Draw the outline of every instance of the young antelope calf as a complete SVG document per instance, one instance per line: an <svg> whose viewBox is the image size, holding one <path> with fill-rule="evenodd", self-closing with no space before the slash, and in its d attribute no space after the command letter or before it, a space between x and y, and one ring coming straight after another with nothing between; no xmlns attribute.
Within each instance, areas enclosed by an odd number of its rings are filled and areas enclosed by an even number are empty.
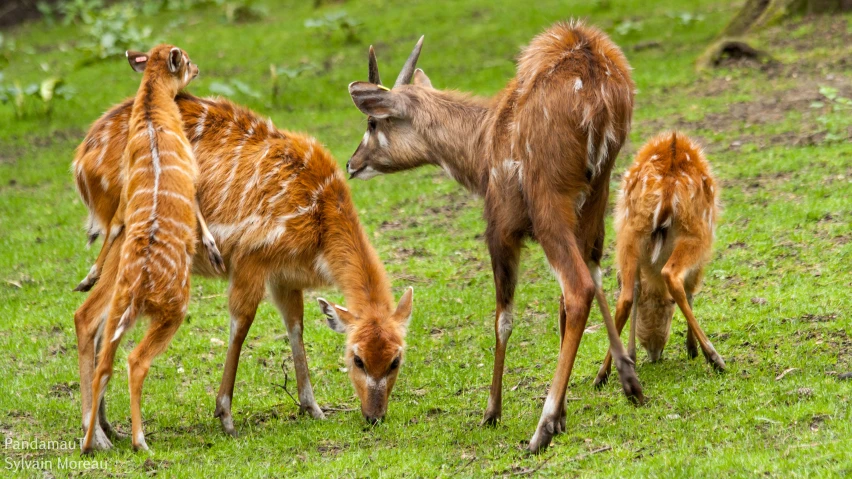
<svg viewBox="0 0 852 479"><path fill-rule="evenodd" d="M107 340L102 349L91 386L93 402L82 450L88 452L104 443L94 438L99 416L98 407L112 373L115 353L122 336L142 313L150 317L151 325L146 335L128 357L128 365L131 401L132 443L134 449L147 449L142 428L141 403L142 384L154 357L164 350L184 318L189 300L191 259L195 252L196 226L194 197L197 169L174 97L184 87L198 74L198 69L181 49L168 45L159 45L146 54L128 52L128 60L135 71L143 73L143 79L133 104L123 166L125 182L117 214L126 226L121 249L116 283L103 334Z"/></svg>
<svg viewBox="0 0 852 479"><path fill-rule="evenodd" d="M622 281L622 289L617 305L615 321L620 333L633 308L633 314L627 352L635 360L635 340L636 336L652 362L659 359L668 340L675 303L687 319L686 347L691 359L697 356L697 340L706 359L719 370L725 370L725 364L699 325L692 311L693 294L699 289L705 265L710 259L715 226L719 212L717 187L701 149L685 135L673 132L661 134L649 141L639 152L633 165L624 176L616 209L617 259ZM605 384L610 368L610 357L608 353L594 384Z"/></svg>

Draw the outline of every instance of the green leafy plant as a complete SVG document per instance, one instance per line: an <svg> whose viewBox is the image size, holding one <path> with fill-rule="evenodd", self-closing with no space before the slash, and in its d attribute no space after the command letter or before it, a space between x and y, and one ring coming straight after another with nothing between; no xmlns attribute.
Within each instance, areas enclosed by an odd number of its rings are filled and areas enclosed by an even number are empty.
<svg viewBox="0 0 852 479"><path fill-rule="evenodd" d="M104 8L104 4L103 0L67 0L58 3L56 7L56 12L62 16L62 25L69 25L77 23L90 24L94 23L99 14ZM43 12L50 7L43 3L40 8Z"/></svg>
<svg viewBox="0 0 852 479"><path fill-rule="evenodd" d="M130 5L113 5L99 13L86 30L89 40L77 47L88 54L87 61L103 59L116 55L124 54L127 49L140 47L151 43L152 28L148 26L140 27L135 24L134 19L136 15L134 7Z"/></svg>
<svg viewBox="0 0 852 479"><path fill-rule="evenodd" d="M358 42L357 34L357 30L361 22L347 14L345 11L331 12L321 17L308 19L304 22L305 28L314 29L318 31L327 38L331 38L335 32L341 31L343 35L345 43L353 44Z"/></svg>
<svg viewBox="0 0 852 479"><path fill-rule="evenodd" d="M49 116L52 112L55 98L70 99L75 90L65 85L62 78L53 76L44 79L40 82L28 84L24 86L17 80L10 86L0 84L0 103L12 103L17 117L22 118L31 112ZM33 108L30 99L40 102L40 108Z"/></svg>
<svg viewBox="0 0 852 479"><path fill-rule="evenodd" d="M852 109L852 100L838 95L838 91L836 88L825 86L821 86L819 92L832 106L833 111L837 112L838 111ZM825 106L825 102L817 101L810 104L811 108L821 108Z"/></svg>

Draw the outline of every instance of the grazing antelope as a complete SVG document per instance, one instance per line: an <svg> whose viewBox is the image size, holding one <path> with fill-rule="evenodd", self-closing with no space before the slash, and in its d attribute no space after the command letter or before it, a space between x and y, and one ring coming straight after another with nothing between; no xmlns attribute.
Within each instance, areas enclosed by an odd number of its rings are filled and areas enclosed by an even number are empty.
<svg viewBox="0 0 852 479"><path fill-rule="evenodd" d="M360 224L345 178L330 153L312 138L276 129L271 121L225 100L202 99L180 92L175 100L200 171L196 185L200 208L221 251L227 269L229 284L230 336L221 385L216 400L215 414L227 434L236 435L231 409L240 351L267 288L288 329L296 373L300 410L320 419L325 416L314 398L303 340L303 289L333 285L342 290L347 307L320 300L320 306L331 328L346 335L345 357L349 375L361 403L362 415L372 423L386 415L388 400L404 357L405 335L412 312L413 291L408 288L395 308L387 274ZM118 206L122 180L119 168L120 145L127 144L131 101L126 101L107 112L92 126L75 159L73 169L78 190L89 211L89 238L101 234ZM81 382L90 381L103 311L111 293L113 247L107 254L102 277L75 315ZM193 261L193 272L207 276L225 277L214 269L206 255L198 254ZM104 445L115 435L101 409L96 428ZM84 416L92 405L93 397L83 389L82 399Z"/></svg>
<svg viewBox="0 0 852 479"><path fill-rule="evenodd" d="M625 393L640 402L643 398L640 385L608 311L601 285L600 271L610 171L628 133L632 114L634 89L629 66L621 51L601 31L578 22L557 24L535 38L521 54L515 78L493 99L478 98L452 91L437 90L422 70L414 68L422 46L422 37L407 60L392 89L382 86L373 48L369 57L369 82L354 82L348 87L354 103L368 118L368 131L346 166L352 177L365 179L430 164L439 166L470 191L485 197L486 239L491 256L497 299L495 322L496 345L492 384L483 423L492 424L500 420L502 408L502 380L507 343L513 328L513 302L521 246L526 237L540 242L562 290L559 326L561 341L558 364L539 424L529 446L533 452L547 447L555 433L565 430L565 392L593 298L597 297Z"/></svg>
<svg viewBox="0 0 852 479"><path fill-rule="evenodd" d="M116 216L127 229L122 241L113 296L110 302L103 333L108 340L100 352L97 366L91 384L93 401L87 430L82 447L84 454L104 444L94 440L99 404L113 371L114 356L121 338L141 314L149 315L151 324L146 335L128 357L133 448L148 450L142 429L141 406L142 386L153 359L166 348L184 318L189 299L191 258L195 251L196 233L194 203L197 169L185 135L180 114L173 99L199 72L182 49L169 45L159 45L148 53L128 52L127 57L132 69L143 74L142 83L134 100L130 118L123 170L125 182Z"/></svg>
<svg viewBox="0 0 852 479"><path fill-rule="evenodd" d="M708 164L700 148L685 135L670 131L652 139L639 151L633 164L623 178L615 215L617 260L622 282L622 290L617 304L615 322L620 333L633 309L627 353L635 360L635 340L636 336L652 362L659 360L669 337L675 303L687 319L686 347L690 358L697 357L696 339L706 359L718 370L725 370L725 364L699 325L692 311L693 295L700 286L705 265L710 258L715 226L719 212L718 190ZM610 370L610 357L608 353L595 381L596 385L605 384Z"/></svg>

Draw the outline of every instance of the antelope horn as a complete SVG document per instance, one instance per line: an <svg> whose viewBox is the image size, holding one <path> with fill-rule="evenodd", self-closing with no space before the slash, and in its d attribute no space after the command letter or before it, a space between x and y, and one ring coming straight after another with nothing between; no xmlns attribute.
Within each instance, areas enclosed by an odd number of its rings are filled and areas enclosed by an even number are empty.
<svg viewBox="0 0 852 479"><path fill-rule="evenodd" d="M421 51L424 35L420 38L399 74L395 83L394 87L410 83L412 77L415 71L417 61Z"/></svg>
<svg viewBox="0 0 852 479"><path fill-rule="evenodd" d="M369 49L369 82L377 85L381 85L381 81L378 68L377 61L374 49L372 44Z"/></svg>

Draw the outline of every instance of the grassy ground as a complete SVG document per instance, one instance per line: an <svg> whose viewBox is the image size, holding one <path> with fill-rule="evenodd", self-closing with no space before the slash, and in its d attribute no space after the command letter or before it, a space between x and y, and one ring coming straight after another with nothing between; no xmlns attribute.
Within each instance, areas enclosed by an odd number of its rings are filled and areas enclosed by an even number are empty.
<svg viewBox="0 0 852 479"><path fill-rule="evenodd" d="M263 303L244 349L233 408L240 438L225 437L212 415L228 333L224 282L195 279L190 318L148 376L143 407L152 454L133 454L128 441L97 457L101 469L87 471L91 476L240 477L357 477L522 475L604 477L683 477L712 476L831 477L852 475L851 383L836 376L852 369L850 254L852 250L852 116L846 104L826 96L852 97L852 16L841 16L774 26L758 38L784 65L767 68L735 63L705 75L694 74L693 61L738 6L722 0L592 2L476 0L452 2L355 0L314 10L307 2L268 2L269 13L256 23L225 23L219 7L141 17L137 21L154 27L154 37L184 46L203 71L190 90L203 96L218 90L215 84L238 78L261 96L235 92L233 99L271 116L280 127L310 132L330 147L342 165L357 145L366 123L350 102L345 85L367 77L366 46L375 44L384 76L392 79L420 33L427 37L420 63L436 85L492 95L513 75L513 57L531 37L556 20L580 16L606 29L627 52L639 89L632 142L619 159L615 175L621 174L638 144L660 129L677 127L703 141L723 187L724 213L704 291L695 299L696 314L730 369L719 376L700 360L686 360L683 317L677 312L672 338L662 363L649 364L641 351L637 370L650 400L644 408L630 406L614 383L597 392L590 384L607 344L598 313L593 311L569 388L568 430L541 456L528 456L522 449L534 430L556 361L558 288L535 244L525 251L517 302L519 311L507 359L503 421L497 428L480 428L492 364L494 294L481 217L482 203L436 170L429 168L352 185L362 219L393 278L395 293L415 285L415 311L405 363L385 423L368 428L356 411L333 412L322 422L303 417L283 389L282 359L296 390L285 330L272 306ZM4 33L8 62L0 83L36 81L58 73L77 91L70 100L57 100L50 118L33 112L18 120L11 105L0 105L0 429L5 441L72 440L80 435L79 388L72 314L84 297L69 291L86 272L97 251L84 249L83 208L73 188L68 164L89 123L111 105L135 92L139 82L121 57L75 69L82 29L33 23ZM305 340L319 404L345 409L358 407L342 365L342 338L324 326L311 292L307 305ZM80 459L76 450L22 451L4 448L2 469L14 461L45 461L53 470L18 472L31 477L65 477L83 473L81 467L63 471L60 461ZM119 353L117 376L108 394L110 417L121 430L129 430L129 406L122 361L143 330L137 327ZM342 9L359 22L355 41L306 29L303 21ZM313 65L307 73L281 83L282 97L272 102L269 65ZM617 290L609 243L604 283L612 298Z"/></svg>

